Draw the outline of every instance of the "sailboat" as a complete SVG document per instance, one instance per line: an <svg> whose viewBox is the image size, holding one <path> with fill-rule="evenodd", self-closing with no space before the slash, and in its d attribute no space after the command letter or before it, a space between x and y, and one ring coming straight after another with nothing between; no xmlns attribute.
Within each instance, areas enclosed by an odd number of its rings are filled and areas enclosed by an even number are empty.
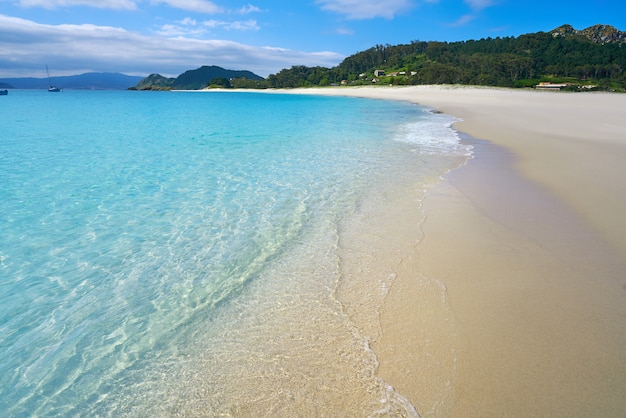
<svg viewBox="0 0 626 418"><path fill-rule="evenodd" d="M51 80L49 74L48 66L46 64L46 68L49 84L48 92L60 92L61 90L60 88L53 85L52 86Z"/></svg>

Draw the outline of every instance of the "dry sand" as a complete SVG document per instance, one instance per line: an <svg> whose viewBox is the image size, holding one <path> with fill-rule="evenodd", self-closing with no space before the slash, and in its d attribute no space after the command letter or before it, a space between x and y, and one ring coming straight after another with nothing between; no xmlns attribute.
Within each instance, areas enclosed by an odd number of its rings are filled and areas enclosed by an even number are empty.
<svg viewBox="0 0 626 418"><path fill-rule="evenodd" d="M475 158L450 174L429 192L422 206L427 218L422 226L424 238L416 247L413 255L402 262L381 313L382 336L372 343L380 361L379 375L410 400L422 416L453 417L517 416L626 416L626 218L626 95L599 93L561 93L482 88L421 86L400 88L345 88L300 90L295 93L351 96L412 101L464 119L455 128L474 136Z"/></svg>

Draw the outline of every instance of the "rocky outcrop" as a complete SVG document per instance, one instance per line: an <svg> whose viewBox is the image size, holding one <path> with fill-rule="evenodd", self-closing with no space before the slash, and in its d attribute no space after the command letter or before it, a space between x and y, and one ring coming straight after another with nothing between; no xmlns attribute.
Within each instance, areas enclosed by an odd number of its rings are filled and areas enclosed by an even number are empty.
<svg viewBox="0 0 626 418"><path fill-rule="evenodd" d="M575 29L570 25L566 24L555 29L550 32L554 37L561 36L582 36L595 43L601 44L612 43L622 44L626 42L626 32L619 30L612 26L599 24L580 30Z"/></svg>

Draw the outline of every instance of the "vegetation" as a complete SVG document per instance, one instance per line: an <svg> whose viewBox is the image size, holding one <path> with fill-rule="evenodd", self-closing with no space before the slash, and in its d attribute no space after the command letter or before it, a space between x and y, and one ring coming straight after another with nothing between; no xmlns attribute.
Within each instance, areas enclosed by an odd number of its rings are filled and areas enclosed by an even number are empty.
<svg viewBox="0 0 626 418"><path fill-rule="evenodd" d="M167 78L162 76L158 74L152 74L147 77L143 79L132 89L139 90L170 90L175 79L171 78Z"/></svg>
<svg viewBox="0 0 626 418"><path fill-rule="evenodd" d="M355 85L376 83L398 85L433 84L465 84L510 87L531 87L543 82L572 84L571 89L584 88L626 91L626 35L609 26L597 25L579 32L566 25L549 32L542 32L515 37L495 38L457 42L423 42L417 41L401 45L379 45L346 58L341 64L333 68L296 66L269 76L267 80L268 87L275 88L322 86L341 84Z"/></svg>
<svg viewBox="0 0 626 418"><path fill-rule="evenodd" d="M340 82L341 78L337 74L336 70L320 67L295 66L290 69L282 69L279 73L270 75L267 80L269 87L274 88L306 87L319 86L328 86Z"/></svg>
<svg viewBox="0 0 626 418"><path fill-rule="evenodd" d="M233 88L261 89L267 88L267 84L266 80L261 78L257 79L251 79L244 77L237 78L232 78L229 80Z"/></svg>
<svg viewBox="0 0 626 418"><path fill-rule="evenodd" d="M350 56L334 68L298 66L283 70L264 79L248 71L234 71L212 66L185 72L175 79L153 74L140 82L135 88L156 90L169 89L198 89L207 87L234 88L285 88L348 85L383 84L387 85L460 84L509 87L533 87L541 83L559 84L570 90L599 90L626 91L626 33L606 25L596 25L579 31L567 24L548 32L540 32L516 37L490 38L457 42L430 42L414 41L408 44L394 45L379 45Z"/></svg>
<svg viewBox="0 0 626 418"><path fill-rule="evenodd" d="M209 88L232 88L232 85L228 78L221 77L219 78L215 78L210 81L208 85Z"/></svg>
<svg viewBox="0 0 626 418"><path fill-rule="evenodd" d="M249 80L253 82L263 80L261 77L249 71L241 71L229 70L216 66L203 66L197 69L187 71L175 78L167 78L157 74L152 74L139 82L134 88L138 90L194 90L204 88L208 86L216 80L220 87L227 87L224 81L230 85L229 80L237 78L242 79ZM246 83L242 81L239 85L243 85Z"/></svg>

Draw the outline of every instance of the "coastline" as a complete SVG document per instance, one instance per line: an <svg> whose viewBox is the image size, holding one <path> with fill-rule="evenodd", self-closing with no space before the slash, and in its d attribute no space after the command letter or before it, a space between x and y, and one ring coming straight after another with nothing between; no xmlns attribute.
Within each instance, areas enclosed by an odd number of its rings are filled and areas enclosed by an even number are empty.
<svg viewBox="0 0 626 418"><path fill-rule="evenodd" d="M424 239L416 245L414 253L397 267L397 276L380 313L382 335L372 345L380 360L379 375L412 402L422 416L616 416L626 414L626 402L621 395L626 388L626 237L626 170L623 165L626 149L626 95L598 93L575 94L448 86L422 86L395 88L375 87L290 90L295 94L320 94L411 101L463 119L455 127L474 137L475 159L450 173L427 194L422 207L427 218L422 226Z"/></svg>
<svg viewBox="0 0 626 418"><path fill-rule="evenodd" d="M595 228L600 229L626 258L626 219L622 215L626 206L626 183L614 174L626 174L626 169L616 172L626 156L626 95L614 93L575 93L464 86L429 86L403 87L363 87L307 88L276 91L282 93L328 95L404 101L426 106L462 119L455 128L476 138L503 146L519 156L514 166L526 177L547 187Z"/></svg>

